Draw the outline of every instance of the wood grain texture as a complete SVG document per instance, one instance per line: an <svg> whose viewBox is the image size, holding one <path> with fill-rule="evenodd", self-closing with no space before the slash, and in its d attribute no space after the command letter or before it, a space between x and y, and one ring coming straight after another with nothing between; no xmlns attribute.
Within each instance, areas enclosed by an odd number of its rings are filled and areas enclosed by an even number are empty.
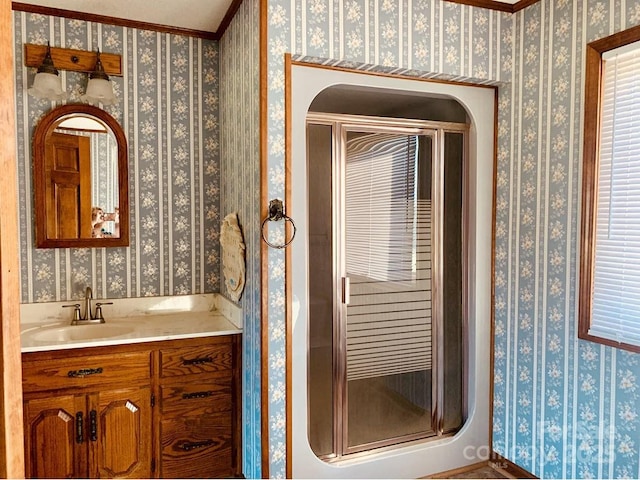
<svg viewBox="0 0 640 480"><path fill-rule="evenodd" d="M523 9L536 3L541 0L521 0L512 5L512 13L514 13Z"/></svg>
<svg viewBox="0 0 640 480"><path fill-rule="evenodd" d="M241 457L241 413L242 409L240 372L241 366L241 336L219 337L205 345L184 346L176 349L159 349L160 410L158 455L160 459L160 476L165 477L222 477L239 476L242 470ZM210 359L214 360L192 365L191 360Z"/></svg>
<svg viewBox="0 0 640 480"><path fill-rule="evenodd" d="M89 462L92 478L151 478L152 441L151 418L152 413L150 404L151 394L150 388L129 388L103 391L90 397L88 412L95 411L97 420L97 438L93 441L88 431L87 435L90 448ZM89 419L86 425L89 429Z"/></svg>
<svg viewBox="0 0 640 480"><path fill-rule="evenodd" d="M85 410L86 404L84 397L79 397L72 395L63 395L47 398L28 400L24 403L25 427L26 478L80 478L88 476L86 459L87 453L87 443L78 444L76 440L76 413Z"/></svg>
<svg viewBox="0 0 640 480"><path fill-rule="evenodd" d="M227 414L219 414L168 419L164 419L161 423L162 458L161 463L161 477L166 478L197 478L230 477L235 475L232 454L231 416Z"/></svg>
<svg viewBox="0 0 640 480"><path fill-rule="evenodd" d="M45 146L44 166L45 174L45 193L47 228L47 237L52 239L77 238L91 238L91 141L89 137L52 132Z"/></svg>
<svg viewBox="0 0 640 480"><path fill-rule="evenodd" d="M128 385L141 385L150 384L150 351L143 351L107 355L92 355L88 354L73 356L61 360L47 359L35 361L28 360L23 363L23 392L30 392L42 390L64 390L85 391L107 385L124 382ZM86 349L88 353L91 349Z"/></svg>
<svg viewBox="0 0 640 480"><path fill-rule="evenodd" d="M513 13L513 5L508 3L500 2L492 0L447 0L453 3L457 3L462 4L494 10L510 13Z"/></svg>
<svg viewBox="0 0 640 480"><path fill-rule="evenodd" d="M494 121L493 162L492 209L491 246L491 281L490 314L491 318L490 333L490 372L494 372L495 358L495 297L496 285L495 281L496 263L496 230L497 208L497 187L498 157L498 118L499 114L498 110L499 92L498 88L495 88L494 99ZM493 445L493 423L494 403L490 400L489 405L490 413L489 411L490 424L488 430L489 445ZM494 375L491 375L489 387L489 398L493 400L494 396L495 381ZM468 392L465 381L465 387L464 398L468 398ZM470 338L467 327L463 338ZM468 176L466 173L465 178L468 182ZM467 371L469 366L464 366ZM464 374L469 375L468 371Z"/></svg>
<svg viewBox="0 0 640 480"><path fill-rule="evenodd" d="M231 371L233 365L232 348L231 343L225 344L190 347L186 347L177 349L162 349L160 352L160 362L161 366L160 374L161 378L178 377L182 377L186 375L218 372L226 370Z"/></svg>
<svg viewBox="0 0 640 480"><path fill-rule="evenodd" d="M214 379L204 379L187 383L168 384L161 386L160 406L162 414L175 416L188 415L208 415L220 412L231 412L233 408L232 397L232 375L226 374Z"/></svg>
<svg viewBox="0 0 640 480"><path fill-rule="evenodd" d="M170 478L183 477L224 477L241 476L241 341L241 335L226 336L44 352L23 353L26 384L25 407L27 418L24 429L42 431L43 427L29 427L46 410L46 440L39 440L32 435L27 437L26 450L39 459L47 457L28 470L31 476L64 477L70 472L77 477L98 477L155 478L160 474ZM65 437L75 442L77 432L68 422L75 424L75 414L83 412L84 434L89 440L88 450L62 442L60 458L74 457L74 463L55 464L55 471L43 471L42 463L50 464L49 454L37 449L38 444L49 447ZM206 368L203 372L180 366L182 359L202 358L203 354L225 362L219 369ZM97 416L97 439L91 442L90 416L93 410ZM84 377L68 377L68 370L102 370ZM171 376L162 378L162 351ZM156 401L152 402L152 394L156 395Z"/></svg>
<svg viewBox="0 0 640 480"><path fill-rule="evenodd" d="M0 390L0 476L4 478L19 478L24 476L24 453L20 342L20 293L18 217L16 158L15 107L14 74L14 44L13 19L10 0L0 0L0 83L0 172L0 268L0 368L2 379Z"/></svg>
<svg viewBox="0 0 640 480"><path fill-rule="evenodd" d="M70 49L51 46L51 56L55 67L59 70L65 70L86 73L90 73L94 71L97 58L97 53L84 50ZM47 45L25 44L25 55L24 62L26 66L36 68L40 66L46 54ZM122 76L122 59L120 54L100 52L100 59L105 72L109 75L118 76Z"/></svg>

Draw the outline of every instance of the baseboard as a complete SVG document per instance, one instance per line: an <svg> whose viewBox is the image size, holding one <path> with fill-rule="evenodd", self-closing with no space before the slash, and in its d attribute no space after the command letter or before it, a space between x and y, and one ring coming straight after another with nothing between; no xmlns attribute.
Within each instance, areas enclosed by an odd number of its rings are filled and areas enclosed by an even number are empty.
<svg viewBox="0 0 640 480"><path fill-rule="evenodd" d="M477 463L442 472L424 477L419 477L425 479L449 479L458 477L461 474L487 466L487 461L483 461L478 463Z"/></svg>
<svg viewBox="0 0 640 480"><path fill-rule="evenodd" d="M488 464L497 471L502 472L507 476L512 478L527 479L537 479L537 477L531 473L495 452L492 452L492 454Z"/></svg>

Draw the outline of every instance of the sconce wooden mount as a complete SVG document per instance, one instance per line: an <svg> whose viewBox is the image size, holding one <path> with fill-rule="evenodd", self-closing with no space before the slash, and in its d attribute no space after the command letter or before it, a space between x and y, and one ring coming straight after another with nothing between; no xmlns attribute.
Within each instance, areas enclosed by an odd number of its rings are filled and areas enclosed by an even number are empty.
<svg viewBox="0 0 640 480"><path fill-rule="evenodd" d="M97 56L96 52L63 48L51 47L51 54L55 67L59 70L75 71L85 73L91 73L94 69L96 62ZM47 45L25 44L25 66L38 68L44 59L47 49ZM118 76L122 76L122 57L118 54L100 52L100 58L105 71L108 75Z"/></svg>

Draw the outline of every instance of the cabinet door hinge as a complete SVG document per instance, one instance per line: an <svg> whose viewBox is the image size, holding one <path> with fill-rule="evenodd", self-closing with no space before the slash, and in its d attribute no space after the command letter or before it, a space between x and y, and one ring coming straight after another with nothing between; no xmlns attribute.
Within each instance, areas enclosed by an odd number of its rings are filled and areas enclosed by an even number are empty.
<svg viewBox="0 0 640 480"><path fill-rule="evenodd" d="M152 393L151 396L151 407L154 407L155 405L156 400L155 396L156 395Z"/></svg>

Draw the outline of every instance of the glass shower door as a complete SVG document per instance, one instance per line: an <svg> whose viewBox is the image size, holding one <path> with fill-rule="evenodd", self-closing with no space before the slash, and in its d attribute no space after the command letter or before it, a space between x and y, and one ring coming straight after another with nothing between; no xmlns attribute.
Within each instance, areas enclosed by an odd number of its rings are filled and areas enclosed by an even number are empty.
<svg viewBox="0 0 640 480"><path fill-rule="evenodd" d="M345 454L371 448L382 442L386 444L400 438L428 436L435 433L433 418L433 389L432 260L432 165L435 132L429 134L353 131L349 129L346 133L344 163L344 249L342 257L345 275L342 280L344 309L343 334L346 345L346 379L343 439Z"/></svg>
<svg viewBox="0 0 640 480"><path fill-rule="evenodd" d="M464 423L465 327L466 257L464 253L465 125L427 122L418 126L398 125L383 119L357 119L323 114L308 124L309 213L308 222L309 274L308 402L309 410L309 444L318 457L335 462L347 455L410 441L455 433Z"/></svg>

